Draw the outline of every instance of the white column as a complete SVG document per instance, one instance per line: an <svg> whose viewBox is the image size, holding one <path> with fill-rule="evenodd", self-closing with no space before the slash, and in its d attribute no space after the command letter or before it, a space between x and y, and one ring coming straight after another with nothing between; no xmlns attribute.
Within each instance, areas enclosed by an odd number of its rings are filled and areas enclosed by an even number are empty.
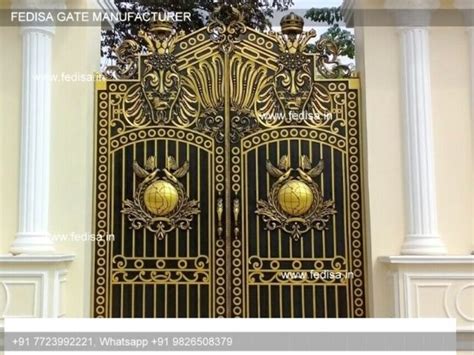
<svg viewBox="0 0 474 355"><path fill-rule="evenodd" d="M21 129L21 144L19 194L19 219L18 232L15 239L10 248L12 254L28 254L49 253L54 251L54 245L50 238L48 231L50 152L51 91L51 83L50 79L51 71L52 41L54 33L54 27L39 26L25 26L21 28L22 44L22 66ZM30 1L12 1L12 9L44 9L51 10L64 1L49 1L45 2L29 0Z"/></svg>
<svg viewBox="0 0 474 355"><path fill-rule="evenodd" d="M473 13L474 9L474 2L471 0L455 0L454 4L459 10L463 12L465 22L467 26L466 31L468 36L469 44L469 61L471 65L470 69L471 99L471 153L473 158L472 163L472 179L474 182L474 26L474 17ZM474 207L474 189L472 199ZM474 249L472 253L474 256Z"/></svg>
<svg viewBox="0 0 474 355"><path fill-rule="evenodd" d="M400 28L401 62L403 105L405 145L405 153L407 216L407 234L401 250L401 254L412 255L439 255L447 253L438 232L433 141L432 124L432 109L430 67L429 32L428 27L420 27L420 20L429 25L429 12L422 16L415 19L417 27L409 27L414 25L405 22L410 19L403 18L397 19L407 27ZM401 3L397 1L398 8L411 9L410 5L416 9L423 9L424 2L417 1ZM435 5L432 0L429 7L431 8ZM395 1L386 1L393 6Z"/></svg>
<svg viewBox="0 0 474 355"><path fill-rule="evenodd" d="M432 124L432 113L429 44L429 33L427 28L408 27L400 30L402 62L402 87L404 103L404 110L406 149L406 180L407 202L407 234L401 252L402 254L419 255L445 254L444 246L438 234L437 213Z"/></svg>

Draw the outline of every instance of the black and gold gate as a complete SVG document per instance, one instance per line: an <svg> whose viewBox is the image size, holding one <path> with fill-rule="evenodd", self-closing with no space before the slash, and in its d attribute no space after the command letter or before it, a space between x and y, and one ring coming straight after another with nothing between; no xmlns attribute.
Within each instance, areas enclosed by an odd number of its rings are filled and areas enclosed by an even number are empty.
<svg viewBox="0 0 474 355"><path fill-rule="evenodd" d="M95 231L98 236L113 235L115 240L99 239L94 245L94 317L365 317L365 304L360 146L359 80L350 76L350 71L336 61L337 49L332 42L323 39L315 43L316 55L304 51L315 32L302 32L303 20L292 13L282 20L282 33L260 33L244 26L239 11L226 6L216 12L208 26L188 35L174 33L169 23L155 23L149 33L139 32L140 41L125 40L117 49L118 65L108 68L96 84L97 92Z"/></svg>

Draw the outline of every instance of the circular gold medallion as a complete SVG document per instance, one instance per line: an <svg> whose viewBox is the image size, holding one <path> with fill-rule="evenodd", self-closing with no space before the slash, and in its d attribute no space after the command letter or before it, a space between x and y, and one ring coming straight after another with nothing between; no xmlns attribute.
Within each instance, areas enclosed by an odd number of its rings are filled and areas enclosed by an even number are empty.
<svg viewBox="0 0 474 355"><path fill-rule="evenodd" d="M278 201L283 211L287 213L292 216L300 216L306 213L310 209L313 202L313 193L310 187L305 183L301 181L297 180L291 180L283 185L280 189L278 193Z"/></svg>
<svg viewBox="0 0 474 355"><path fill-rule="evenodd" d="M144 201L145 205L150 212L158 216L165 216L172 212L177 205L179 200L178 190L170 183L166 181L162 180L158 180L146 188L144 195Z"/></svg>

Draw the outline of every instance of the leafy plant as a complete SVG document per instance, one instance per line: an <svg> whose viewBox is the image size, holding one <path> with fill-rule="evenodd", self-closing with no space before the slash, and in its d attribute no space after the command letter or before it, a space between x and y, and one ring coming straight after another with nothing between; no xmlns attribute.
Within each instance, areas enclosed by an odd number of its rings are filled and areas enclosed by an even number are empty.
<svg viewBox="0 0 474 355"><path fill-rule="evenodd" d="M325 23L331 25L342 20L342 15L340 7L329 7L331 8L325 7L327 8L312 8L307 11L304 17L313 20L311 21Z"/></svg>

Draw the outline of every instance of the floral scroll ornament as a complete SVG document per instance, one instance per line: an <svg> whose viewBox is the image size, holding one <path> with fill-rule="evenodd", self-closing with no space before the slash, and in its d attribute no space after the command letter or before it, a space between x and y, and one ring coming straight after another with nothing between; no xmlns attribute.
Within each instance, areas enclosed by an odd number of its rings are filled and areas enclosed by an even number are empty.
<svg viewBox="0 0 474 355"><path fill-rule="evenodd" d="M168 156L167 168L161 169L157 168L155 159L152 155L147 160L143 168L135 161L133 164L133 169L136 176L142 180L137 186L133 200L126 199L123 203L123 208L121 212L128 216L132 229L137 230L144 228L154 233L157 238L161 240L170 232L176 229L186 230L191 229L190 225L194 216L200 212L198 201L189 199L185 192L184 187L178 180L188 173L190 162L186 161L179 167L174 157Z"/></svg>
<svg viewBox="0 0 474 355"><path fill-rule="evenodd" d="M324 165L322 160L314 168L308 157L304 154L300 159L300 166L296 170L298 177L293 176L294 169L290 167L288 155L284 155L280 159L278 166L276 168L268 159L266 163L266 170L272 177L277 178L268 195L267 201L261 200L257 201L257 207L256 214L260 215L266 224L266 230L273 230L279 229L291 235L293 241L299 241L302 235L311 229L315 229L321 231L327 228L327 224L332 215L337 213L334 200L324 200L320 187L313 179L322 173Z"/></svg>
<svg viewBox="0 0 474 355"><path fill-rule="evenodd" d="M219 45L220 49L225 53L229 53L233 51L235 44L241 40L241 35L246 32L247 29L243 21L243 14L231 5L223 4L225 5L218 6L211 15L211 20L207 27L207 31L210 35L211 40Z"/></svg>

